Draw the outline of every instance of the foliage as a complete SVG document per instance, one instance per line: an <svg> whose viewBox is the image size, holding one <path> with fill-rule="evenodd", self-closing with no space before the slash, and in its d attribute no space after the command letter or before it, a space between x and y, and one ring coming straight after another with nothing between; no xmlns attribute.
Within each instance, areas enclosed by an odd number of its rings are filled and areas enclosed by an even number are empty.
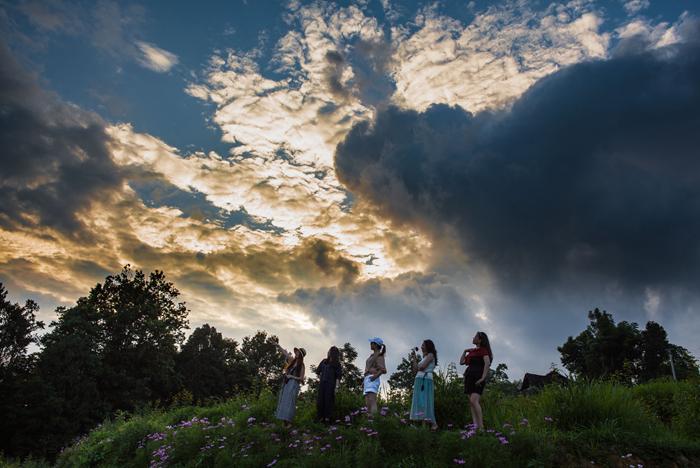
<svg viewBox="0 0 700 468"><path fill-rule="evenodd" d="M413 367L413 362L418 359L418 354L415 349L411 349L407 356L402 357L401 361L397 367L396 371L392 373L388 381L392 389L408 391L412 389L413 387L416 372Z"/></svg>
<svg viewBox="0 0 700 468"><path fill-rule="evenodd" d="M314 398L300 398L294 427L287 429L272 420L276 400L272 393L264 389L257 395L241 395L209 407L183 407L168 411L153 410L108 421L64 451L56 466L295 466L366 466L369 458L375 466L480 466L495 467L548 466L635 465L653 466L692 465L700 462L700 440L677 430L646 410L644 392L655 393L666 391L679 403L697 393L689 382L662 382L631 388L608 382L579 382L566 387L550 386L533 396L505 396L492 393L487 385L483 403L489 433L477 434L467 427L448 422L444 414L441 430L435 433L406 421L407 401L381 402L383 409L373 422L369 421L363 408L345 403L361 404L361 395L340 390L337 401L343 406L338 422L330 427L313 422ZM460 379L445 378L451 371L439 372L444 385L436 396L436 403L452 401L440 411L467 415L467 404L461 388L450 384Z"/></svg>
<svg viewBox="0 0 700 468"><path fill-rule="evenodd" d="M229 397L241 390L249 388L252 384L245 357L238 347L238 343L231 339L225 338L213 327L207 323L195 329L181 349L176 358L176 368L178 373L182 378L183 388L189 391L194 402L202 402L206 399Z"/></svg>
<svg viewBox="0 0 700 468"><path fill-rule="evenodd" d="M570 336L562 346L558 347L563 365L576 376L591 379L607 378L627 383L636 383L671 375L670 363L668 361L669 350L673 356L679 378L683 379L699 375L696 360L686 349L667 342L666 333L662 326L654 322L648 322L644 330L640 332L637 324L623 321L616 324L611 314L597 308L587 314L591 324L575 338Z"/></svg>
<svg viewBox="0 0 700 468"><path fill-rule="evenodd" d="M43 322L35 320L39 308L35 302L27 300L24 306L7 301L7 291L0 282L0 412L4 421L0 426L0 451L20 453L28 453L32 447L26 445L26 434L20 430L26 420L35 420L37 415L27 398L35 393L35 383L32 374L36 361L35 356L28 353L28 346L38 342L36 332L44 327Z"/></svg>
<svg viewBox="0 0 700 468"><path fill-rule="evenodd" d="M27 300L24 306L7 301L7 291L2 283L0 283L0 383L16 372L26 372L31 366L30 358L27 353L29 345L38 341L36 332L44 327L44 323L36 320L36 314L40 308L33 300Z"/></svg>
<svg viewBox="0 0 700 468"><path fill-rule="evenodd" d="M253 386L259 390L266 386L270 386L274 388L278 387L280 382L280 378L284 363L284 356L278 348L278 338L273 335L269 335L264 331L258 331L252 336L243 338L242 343L241 350L246 359L248 369L247 371L252 380Z"/></svg>

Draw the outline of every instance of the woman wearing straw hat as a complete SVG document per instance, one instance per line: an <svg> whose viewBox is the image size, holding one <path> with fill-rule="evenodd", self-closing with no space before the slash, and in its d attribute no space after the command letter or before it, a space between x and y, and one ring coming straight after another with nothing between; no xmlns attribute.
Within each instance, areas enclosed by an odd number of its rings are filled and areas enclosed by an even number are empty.
<svg viewBox="0 0 700 468"><path fill-rule="evenodd" d="M279 394L276 414L276 418L284 421L285 426L289 426L294 417L296 401L298 396L300 387L304 380L305 374L305 370L304 359L306 352L304 348L293 348L294 354L290 353L277 344L278 349L285 355L286 363L283 372L282 388Z"/></svg>
<svg viewBox="0 0 700 468"><path fill-rule="evenodd" d="M366 405L371 416L377 413L377 396L380 384L380 376L386 373L385 361L384 356L386 352L386 347L380 337L369 338L372 354L367 358L365 368L363 386L363 392L365 396Z"/></svg>

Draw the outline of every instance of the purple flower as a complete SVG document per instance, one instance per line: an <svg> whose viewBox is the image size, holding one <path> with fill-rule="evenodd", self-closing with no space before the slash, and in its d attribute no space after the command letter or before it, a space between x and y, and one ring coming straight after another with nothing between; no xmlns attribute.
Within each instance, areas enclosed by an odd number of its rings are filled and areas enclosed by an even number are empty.
<svg viewBox="0 0 700 468"><path fill-rule="evenodd" d="M456 464L462 465L466 463L464 459L458 458L453 459L453 461Z"/></svg>
<svg viewBox="0 0 700 468"><path fill-rule="evenodd" d="M343 439L343 438L342 436L338 436L334 439L338 440L338 441Z"/></svg>
<svg viewBox="0 0 700 468"><path fill-rule="evenodd" d="M248 424L252 424L255 423L256 419L256 418L251 416L247 420Z"/></svg>
<svg viewBox="0 0 700 468"><path fill-rule="evenodd" d="M546 422L553 422L553 418L549 417L550 416L545 416L544 419Z"/></svg>
<svg viewBox="0 0 700 468"><path fill-rule="evenodd" d="M266 465L267 467L267 468L271 467L277 463L277 458L276 458L274 459L270 462L270 463Z"/></svg>

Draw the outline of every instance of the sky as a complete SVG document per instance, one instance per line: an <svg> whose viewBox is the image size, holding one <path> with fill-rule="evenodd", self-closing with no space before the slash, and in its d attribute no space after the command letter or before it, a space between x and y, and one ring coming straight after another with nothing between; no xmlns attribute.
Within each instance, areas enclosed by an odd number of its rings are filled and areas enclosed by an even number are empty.
<svg viewBox="0 0 700 468"><path fill-rule="evenodd" d="M330 345L351 342L363 358L374 335L385 339L390 372L413 346L430 337L436 344L441 364L457 361L477 330L489 334L496 364L507 363L511 379L528 372L545 373L560 360L557 347L586 328L588 311L599 306L618 320L662 323L672 341L700 356L700 87L700 5L690 1L476 1L404 2L389 0L330 2L144 2L27 0L0 2L0 279L16 302L32 298L42 306L38 318L51 322L56 306L68 306L126 264L146 271L163 270L188 303L191 330L206 322L237 341L261 329L279 336L284 347L305 346L311 363L321 360Z"/></svg>

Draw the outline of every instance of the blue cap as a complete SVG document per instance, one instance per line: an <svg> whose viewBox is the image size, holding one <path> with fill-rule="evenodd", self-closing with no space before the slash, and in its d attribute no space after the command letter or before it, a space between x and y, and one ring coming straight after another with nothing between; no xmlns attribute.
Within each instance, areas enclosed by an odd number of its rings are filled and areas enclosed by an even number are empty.
<svg viewBox="0 0 700 468"><path fill-rule="evenodd" d="M384 344L382 339L378 337L373 337L375 338L370 338L368 341L371 343L376 343L380 345L382 345Z"/></svg>

